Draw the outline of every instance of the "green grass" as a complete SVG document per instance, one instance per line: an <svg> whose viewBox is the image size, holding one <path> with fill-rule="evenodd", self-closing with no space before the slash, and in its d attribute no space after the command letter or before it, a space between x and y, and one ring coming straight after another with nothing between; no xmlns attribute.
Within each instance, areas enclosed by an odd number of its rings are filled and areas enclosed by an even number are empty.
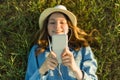
<svg viewBox="0 0 120 80"><path fill-rule="evenodd" d="M99 65L97 73L99 80L120 80L120 62L119 64L120 58L120 1L118 0L0 0L0 79L3 80L24 80L25 73L27 64L27 59L29 51L33 36L38 29L39 29L38 22L39 16L42 11L47 7L51 7L57 4L62 4L68 7L69 10L73 11L76 15L78 19L78 26L79 26L87 32L89 32L93 29L97 29L99 31L99 35L94 34L94 35L97 40L98 44L96 45L91 45Z"/></svg>

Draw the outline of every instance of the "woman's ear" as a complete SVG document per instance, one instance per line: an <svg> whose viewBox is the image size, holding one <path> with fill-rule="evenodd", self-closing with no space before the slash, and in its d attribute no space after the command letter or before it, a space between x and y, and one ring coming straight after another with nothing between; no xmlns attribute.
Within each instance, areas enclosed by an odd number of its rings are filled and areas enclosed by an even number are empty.
<svg viewBox="0 0 120 80"><path fill-rule="evenodd" d="M71 38L72 34L72 29L70 27L68 30L68 42Z"/></svg>

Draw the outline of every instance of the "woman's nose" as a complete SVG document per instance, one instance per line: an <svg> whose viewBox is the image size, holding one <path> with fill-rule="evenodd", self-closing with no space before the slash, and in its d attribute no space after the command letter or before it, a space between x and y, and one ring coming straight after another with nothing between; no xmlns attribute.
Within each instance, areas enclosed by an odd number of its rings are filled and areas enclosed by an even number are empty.
<svg viewBox="0 0 120 80"><path fill-rule="evenodd" d="M60 23L57 22L55 25L55 28L58 29L60 28Z"/></svg>

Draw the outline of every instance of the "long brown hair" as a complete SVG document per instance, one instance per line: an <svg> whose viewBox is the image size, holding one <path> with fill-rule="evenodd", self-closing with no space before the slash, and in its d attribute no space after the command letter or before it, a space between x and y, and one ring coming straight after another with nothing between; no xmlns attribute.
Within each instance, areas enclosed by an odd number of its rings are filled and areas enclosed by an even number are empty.
<svg viewBox="0 0 120 80"><path fill-rule="evenodd" d="M73 26L70 20L67 15L66 15L62 13L65 17L67 21L69 27L68 38L69 38L68 45L69 47L75 49L73 50L78 50L82 47L86 47L89 46L88 41L92 40L91 39L91 36L89 35L83 30L76 26ZM50 15L44 20L44 22L43 26L41 30L37 30L39 31L37 32L35 37L34 44L37 44L39 46L36 52L36 56L37 55L45 51L45 50L48 46L49 45L48 42L48 37L50 37L48 33L47 27L48 23L48 22Z"/></svg>

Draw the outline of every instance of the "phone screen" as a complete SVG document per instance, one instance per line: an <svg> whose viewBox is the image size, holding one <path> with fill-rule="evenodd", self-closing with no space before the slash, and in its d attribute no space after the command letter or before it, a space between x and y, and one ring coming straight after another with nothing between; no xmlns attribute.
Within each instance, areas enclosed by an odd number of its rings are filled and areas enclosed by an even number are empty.
<svg viewBox="0 0 120 80"><path fill-rule="evenodd" d="M52 38L52 50L56 53L58 62L61 63L61 54L66 47L68 46L68 36L65 34L61 34L57 35L53 35Z"/></svg>

